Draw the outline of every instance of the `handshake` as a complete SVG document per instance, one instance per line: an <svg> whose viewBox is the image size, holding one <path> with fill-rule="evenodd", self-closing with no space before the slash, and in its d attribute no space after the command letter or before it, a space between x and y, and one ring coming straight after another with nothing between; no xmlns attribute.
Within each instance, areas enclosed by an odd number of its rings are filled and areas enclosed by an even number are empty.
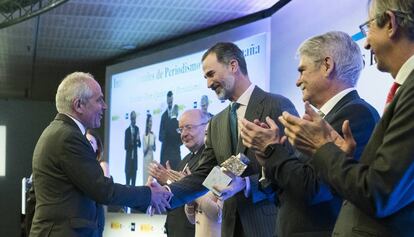
<svg viewBox="0 0 414 237"><path fill-rule="evenodd" d="M155 214L159 214L167 212L167 208L171 208L169 203L173 195L167 187L163 186L162 186L154 179L150 176L148 180L146 185L151 189L151 203L150 205L147 209L146 213L151 216Z"/></svg>
<svg viewBox="0 0 414 237"><path fill-rule="evenodd" d="M148 180L146 185L151 188L151 204L147 210L147 214L152 215L155 213L159 214L165 212L167 208L170 208L169 202L173 195L167 187L162 185L166 185L179 180L191 173L187 165L184 167L183 171L179 172L171 169L168 160L165 167L157 162L153 161L149 166L149 172L150 176Z"/></svg>

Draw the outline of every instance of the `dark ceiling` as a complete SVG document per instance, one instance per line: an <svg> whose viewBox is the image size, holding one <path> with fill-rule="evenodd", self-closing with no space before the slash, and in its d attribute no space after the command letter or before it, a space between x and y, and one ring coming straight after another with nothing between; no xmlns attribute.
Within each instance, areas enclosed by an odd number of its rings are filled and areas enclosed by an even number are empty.
<svg viewBox="0 0 414 237"><path fill-rule="evenodd" d="M0 98L14 98L36 100L54 100L54 95L58 84L65 75L75 70L90 71L103 84L106 64L120 57L138 53L143 50L202 31L227 22L253 15L275 6L279 0L133 0L70 0L45 13L14 25L0 29ZM5 19L0 16L0 22Z"/></svg>

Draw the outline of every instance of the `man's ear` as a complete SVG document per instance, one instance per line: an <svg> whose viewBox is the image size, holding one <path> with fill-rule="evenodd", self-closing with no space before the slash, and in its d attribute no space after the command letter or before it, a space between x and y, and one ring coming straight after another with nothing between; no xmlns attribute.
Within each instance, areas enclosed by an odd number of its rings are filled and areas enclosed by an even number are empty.
<svg viewBox="0 0 414 237"><path fill-rule="evenodd" d="M83 112L83 106L82 101L78 98L77 98L73 100L72 103L73 110L80 114L84 113Z"/></svg>
<svg viewBox="0 0 414 237"><path fill-rule="evenodd" d="M233 58L230 62L230 66L231 70L233 73L237 71L239 68L238 61L234 59Z"/></svg>
<svg viewBox="0 0 414 237"><path fill-rule="evenodd" d="M322 65L325 71L324 73L327 78L329 78L331 75L334 69L335 65L334 60L333 61L332 57L328 56L323 59Z"/></svg>
<svg viewBox="0 0 414 237"><path fill-rule="evenodd" d="M388 10L388 11L385 12L386 16L388 19L385 25L386 28L387 26L387 30L389 38L394 38L397 33L397 31L399 27L397 22L397 18L394 12Z"/></svg>

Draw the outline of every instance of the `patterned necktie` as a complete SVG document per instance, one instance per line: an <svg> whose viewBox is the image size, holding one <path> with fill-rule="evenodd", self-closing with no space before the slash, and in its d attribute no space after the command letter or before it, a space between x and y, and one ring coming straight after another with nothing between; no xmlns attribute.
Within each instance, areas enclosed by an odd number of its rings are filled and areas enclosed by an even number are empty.
<svg viewBox="0 0 414 237"><path fill-rule="evenodd" d="M237 114L236 112L240 104L235 102L234 101L231 105L230 110L230 128L231 134L232 148L232 152L234 156L235 154L238 143L238 127L237 118Z"/></svg>
<svg viewBox="0 0 414 237"><path fill-rule="evenodd" d="M398 88L399 88L400 84L399 84L395 82L394 81L388 93L386 101L386 107L391 103Z"/></svg>

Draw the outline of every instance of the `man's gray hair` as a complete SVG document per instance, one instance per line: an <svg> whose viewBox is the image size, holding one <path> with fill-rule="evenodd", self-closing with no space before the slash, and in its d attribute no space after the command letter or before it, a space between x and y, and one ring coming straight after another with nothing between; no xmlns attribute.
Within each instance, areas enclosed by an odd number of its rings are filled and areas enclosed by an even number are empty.
<svg viewBox="0 0 414 237"><path fill-rule="evenodd" d="M410 40L414 42L414 0L377 0L373 1L371 0L369 1L371 8L372 17L376 19L376 23L378 27L383 27L387 20L385 13L388 10L393 12L396 16L398 26L400 26Z"/></svg>
<svg viewBox="0 0 414 237"><path fill-rule="evenodd" d="M66 76L62 81L58 87L55 99L56 101L56 108L59 113L71 113L73 109L72 104L75 99L80 99L81 103L85 103L87 101L92 97L93 93L92 89L89 86L87 82L91 80L95 80L91 74L82 72L75 72Z"/></svg>
<svg viewBox="0 0 414 237"><path fill-rule="evenodd" d="M355 43L349 35L343 32L337 31L332 31L308 39L301 44L297 53L300 56L304 56L308 57L313 61L315 66L320 66L325 58L326 57L331 57L335 63L334 65L333 76L339 80L354 88L359 78L360 73L363 67L363 60L359 46Z"/></svg>

